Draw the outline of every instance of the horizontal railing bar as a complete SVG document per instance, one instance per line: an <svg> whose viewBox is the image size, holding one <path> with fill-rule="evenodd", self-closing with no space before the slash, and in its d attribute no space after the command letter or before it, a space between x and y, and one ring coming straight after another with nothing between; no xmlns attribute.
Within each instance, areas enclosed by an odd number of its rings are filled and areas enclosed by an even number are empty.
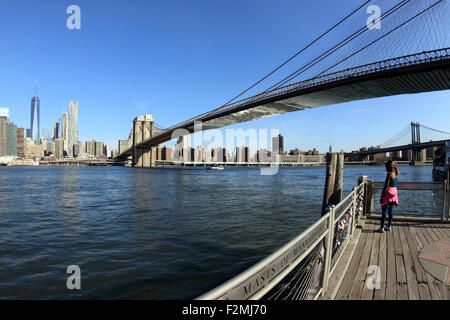
<svg viewBox="0 0 450 320"><path fill-rule="evenodd" d="M247 282L266 269L268 265L272 264L278 260L282 256L287 254L293 248L312 233L328 219L331 212L328 212L312 225L298 236L282 247L252 267L207 293L197 298L198 299L206 300L217 299L223 297L240 286L244 283ZM288 262L285 268L280 269L274 277L262 284L260 289L253 293L249 293L247 299L254 295L265 286L266 286L282 272L286 268L293 262ZM304 251L299 254L299 256L311 248L311 243ZM299 257L295 257L293 260L297 259ZM321 231L320 236L324 233ZM324 229L328 229L326 225Z"/></svg>
<svg viewBox="0 0 450 320"><path fill-rule="evenodd" d="M335 213L337 211L343 210L344 213L348 208L348 205L346 208L342 209L342 208L347 201L351 198L353 197L353 192L350 192L343 200L338 203L334 209ZM341 214L340 212L339 214ZM351 205L351 202L350 203Z"/></svg>
<svg viewBox="0 0 450 320"><path fill-rule="evenodd" d="M397 185L397 189L400 190L443 190L444 188L444 184L439 182L399 182ZM382 189L384 186L384 182L373 182L372 186L373 186L374 189Z"/></svg>
<svg viewBox="0 0 450 320"><path fill-rule="evenodd" d="M337 258L333 257L336 259L333 264L329 274L329 277L331 277L337 266L343 254L349 243L351 239L350 237L346 239L345 239L343 243L341 245L342 248L339 248L340 252L339 256Z"/></svg>
<svg viewBox="0 0 450 320"><path fill-rule="evenodd" d="M342 213L340 213L338 217L335 217L334 225L336 225L343 216L353 204L353 200Z"/></svg>
<svg viewBox="0 0 450 320"><path fill-rule="evenodd" d="M268 285L256 293L252 296L251 296L250 300L259 300L281 281L285 276L289 274L292 270L296 268L301 261L309 254L310 254L313 249L328 235L328 229L322 233L314 243L300 256L294 261L285 269L274 278L271 281Z"/></svg>

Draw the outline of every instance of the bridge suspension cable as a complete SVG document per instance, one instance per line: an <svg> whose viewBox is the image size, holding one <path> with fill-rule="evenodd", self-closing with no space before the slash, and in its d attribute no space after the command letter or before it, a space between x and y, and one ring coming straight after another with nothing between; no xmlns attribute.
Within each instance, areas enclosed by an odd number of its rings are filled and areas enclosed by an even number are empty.
<svg viewBox="0 0 450 320"><path fill-rule="evenodd" d="M336 66L347 60L351 57L364 50L375 43L396 31L410 22L421 15L429 10L444 0L440 0L423 10L411 18L407 20L398 26L378 38L367 45L363 47L347 57L330 67L315 76L319 76L325 73Z"/></svg>
<svg viewBox="0 0 450 320"><path fill-rule="evenodd" d="M322 61L360 36L369 30L365 23L363 26L349 36L332 47L317 57L301 67L292 73L265 90L265 92L282 87L284 85L290 81L296 78ZM412 0L403 0L403 1L391 7L388 11L384 13L379 17L375 19L374 23L380 22L410 2Z"/></svg>
<svg viewBox="0 0 450 320"><path fill-rule="evenodd" d="M408 125L404 128L398 133L389 139L380 144L380 146L385 147L391 146L393 143L401 139L410 134L410 125Z"/></svg>
<svg viewBox="0 0 450 320"><path fill-rule="evenodd" d="M266 90L265 92L282 87L287 83L298 77L301 74L310 69L326 58L357 38L369 30L365 25L345 39L340 42L336 45L310 62L289 75ZM314 76L314 77L318 77L322 75L366 49L404 26L443 1L444 0L438 0L438 1L427 7L415 15L376 39L329 67ZM400 9L412 0L403 0L403 1L394 6L378 18L375 23L381 21Z"/></svg>
<svg viewBox="0 0 450 320"><path fill-rule="evenodd" d="M445 134L450 135L450 133L448 132L443 131L431 128L426 126L422 124L420 124L420 127L422 127L426 129L431 130L435 132L441 133Z"/></svg>
<svg viewBox="0 0 450 320"><path fill-rule="evenodd" d="M241 93L236 96L225 103L223 106L226 106L250 90L279 70L296 57L324 37L337 27L340 25L353 15L370 2L373 0L367 0L357 8L349 14L347 15L334 25L311 42L293 55L269 73L260 79Z"/></svg>

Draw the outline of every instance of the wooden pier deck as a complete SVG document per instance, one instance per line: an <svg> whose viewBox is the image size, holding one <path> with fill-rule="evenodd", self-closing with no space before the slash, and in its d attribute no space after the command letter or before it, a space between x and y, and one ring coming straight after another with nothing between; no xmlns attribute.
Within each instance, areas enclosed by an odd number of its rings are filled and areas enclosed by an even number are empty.
<svg viewBox="0 0 450 320"><path fill-rule="evenodd" d="M398 221L394 220L392 230L382 233L374 232L379 226L379 220L367 219L363 225L359 240L357 244L343 280L333 299L340 300L450 300L450 290L448 285L438 280L425 270L419 257L423 254L422 248L427 247L438 241L450 241L450 224L436 222ZM369 289L368 283L372 281L373 273L368 271L369 266L379 266L380 274L380 280L378 288ZM448 250L446 255L440 257L441 261L449 261ZM447 282L450 278L447 273Z"/></svg>

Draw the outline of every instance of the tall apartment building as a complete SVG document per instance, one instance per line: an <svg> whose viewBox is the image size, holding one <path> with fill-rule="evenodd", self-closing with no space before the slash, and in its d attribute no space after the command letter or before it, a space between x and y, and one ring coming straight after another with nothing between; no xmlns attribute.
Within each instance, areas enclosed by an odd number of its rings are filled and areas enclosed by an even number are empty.
<svg viewBox="0 0 450 320"><path fill-rule="evenodd" d="M0 156L6 156L7 154L7 145L6 141L7 137L7 130L8 118L5 116L0 116Z"/></svg>
<svg viewBox="0 0 450 320"><path fill-rule="evenodd" d="M67 152L69 157L73 157L73 146L78 143L78 102L74 101L70 101L69 104L68 128L68 141Z"/></svg>
<svg viewBox="0 0 450 320"><path fill-rule="evenodd" d="M17 128L17 156L21 158L25 158L25 129L23 128Z"/></svg>
<svg viewBox="0 0 450 320"><path fill-rule="evenodd" d="M54 133L53 138L56 139L60 137L59 132L59 122L56 122L54 128Z"/></svg>
<svg viewBox="0 0 450 320"><path fill-rule="evenodd" d="M82 153L83 148L81 143L79 142L80 143L76 143L73 147L73 156L76 157ZM63 142L64 145L64 140L61 138Z"/></svg>
<svg viewBox="0 0 450 320"><path fill-rule="evenodd" d="M96 141L95 144L95 152L94 156L99 157L105 156L108 154L105 152L105 148L106 146L103 142L99 141Z"/></svg>
<svg viewBox="0 0 450 320"><path fill-rule="evenodd" d="M245 162L244 147L240 146L242 147L236 147L236 162Z"/></svg>
<svg viewBox="0 0 450 320"><path fill-rule="evenodd" d="M91 141L86 141L85 143L84 152L90 155L97 157L102 157L107 156L107 146L104 142L93 140Z"/></svg>
<svg viewBox="0 0 450 320"><path fill-rule="evenodd" d="M273 137L272 140L272 153L281 155L284 154L284 138L280 133L277 137Z"/></svg>
<svg viewBox="0 0 450 320"><path fill-rule="evenodd" d="M61 125L61 136L63 139L64 145L64 149L67 153L68 147L68 116L67 112L63 112L62 116Z"/></svg>
<svg viewBox="0 0 450 320"><path fill-rule="evenodd" d="M171 161L172 161L172 155L173 151L172 148L169 148L165 146L162 148L161 157L162 159L160 160Z"/></svg>
<svg viewBox="0 0 450 320"><path fill-rule="evenodd" d="M55 158L60 159L64 158L64 142L62 138L60 137L59 137L54 140L55 149L55 153L54 154Z"/></svg>
<svg viewBox="0 0 450 320"><path fill-rule="evenodd" d="M17 126L12 123L8 123L7 126L6 150L7 155L16 156L17 156L18 147L17 134Z"/></svg>
<svg viewBox="0 0 450 320"><path fill-rule="evenodd" d="M17 126L9 122L9 119L5 116L0 116L0 156L19 156L23 157L23 135L23 128L18 129ZM22 134L20 137L21 141L21 144L19 148L19 130ZM1 114L7 114L5 111Z"/></svg>

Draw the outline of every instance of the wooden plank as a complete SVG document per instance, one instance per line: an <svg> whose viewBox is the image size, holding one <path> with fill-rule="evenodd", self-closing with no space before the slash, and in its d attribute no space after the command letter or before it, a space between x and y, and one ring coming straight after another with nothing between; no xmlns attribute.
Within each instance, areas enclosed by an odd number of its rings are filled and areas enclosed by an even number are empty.
<svg viewBox="0 0 450 320"><path fill-rule="evenodd" d="M387 300L396 300L396 285L397 287L396 280L396 268L395 249L395 245L393 231L394 229L390 229L393 230L387 233L387 257L386 264L387 262L386 275L386 292L385 296ZM397 228L397 224L393 224L393 228Z"/></svg>
<svg viewBox="0 0 450 320"><path fill-rule="evenodd" d="M368 235L367 231L363 229L358 242L357 247L351 261L343 281L336 295L335 300L344 300L348 299L355 277L355 275L358 269Z"/></svg>
<svg viewBox="0 0 450 320"><path fill-rule="evenodd" d="M416 226L418 224L414 223L410 223L408 226L408 229L411 235L415 242L417 250L418 253L423 246L422 242L417 233Z"/></svg>
<svg viewBox="0 0 450 320"><path fill-rule="evenodd" d="M433 232L437 239L442 239L444 238L440 231L438 230L437 229L434 224L430 224L429 226L428 224L428 230L431 232Z"/></svg>
<svg viewBox="0 0 450 320"><path fill-rule="evenodd" d="M432 230L428 224L424 229L424 231L428 233L429 237L429 239L431 239L430 243L434 242L440 239L436 236L436 235Z"/></svg>
<svg viewBox="0 0 450 320"><path fill-rule="evenodd" d="M368 267L373 266L379 267L378 260L380 239L381 237L385 238L385 234L373 232L373 238L372 247L369 260ZM366 268L365 280L364 278L364 284L361 295L361 300L372 300L374 295L374 291L378 289L369 289L369 281L374 281L370 279L375 275L372 273L368 273ZM376 223L374 227L376 230Z"/></svg>
<svg viewBox="0 0 450 320"><path fill-rule="evenodd" d="M422 243L424 247L428 244L433 242L433 240L429 234L426 230L426 226L423 224L417 226L417 230L421 232L417 233L422 236L423 241Z"/></svg>
<svg viewBox="0 0 450 320"><path fill-rule="evenodd" d="M432 301L433 300L443 300L443 298L441 294L440 289L437 283L437 280L430 275L430 274L426 272L426 276L428 285L430 292Z"/></svg>
<svg viewBox="0 0 450 320"><path fill-rule="evenodd" d="M373 243L374 228L374 224L372 221L368 221L365 223L365 227L368 233L368 237L365 244L361 258L361 261L355 275L354 280L349 296L349 300L359 300L361 297L362 290L365 283L365 278Z"/></svg>
<svg viewBox="0 0 450 320"><path fill-rule="evenodd" d="M450 238L450 228L447 226L443 224L433 224L433 228L435 232L441 240L449 240Z"/></svg>
<svg viewBox="0 0 450 320"><path fill-rule="evenodd" d="M426 278L424 272L423 268L418 260L418 254L421 248L421 244L415 229L413 228L412 224L408 224L408 226L405 230L406 237L408 241L412 255L413 261L413 267L416 273L417 280L418 284L419 295L421 300L431 300L431 297Z"/></svg>
<svg viewBox="0 0 450 320"><path fill-rule="evenodd" d="M388 235L389 234L393 233L391 232L387 232L387 234L381 237L380 236L379 246L379 250L378 263L380 270L380 288L374 290L374 294L373 299L376 300L384 300L386 296L387 271L386 265L387 259L387 246L386 248Z"/></svg>
<svg viewBox="0 0 450 320"><path fill-rule="evenodd" d="M439 224L441 232L444 234L445 238L446 239L450 239L450 219L449 222L444 224Z"/></svg>
<svg viewBox="0 0 450 320"><path fill-rule="evenodd" d="M403 223L401 227L398 228L400 237L404 260L406 277L407 287L408 296L409 300L419 300L419 294L417 277L416 276L412 256L406 236L404 228L407 228L407 224Z"/></svg>
<svg viewBox="0 0 450 320"><path fill-rule="evenodd" d="M399 224L394 228L390 231L394 233L395 254L396 264L396 282L397 300L407 300L408 298L407 286L405 268L404 264L403 249L401 245L401 241L399 233L400 224Z"/></svg>
<svg viewBox="0 0 450 320"><path fill-rule="evenodd" d="M442 300L450 300L450 287L445 284L441 282L436 280L438 288L440 291L440 295L441 293Z"/></svg>

